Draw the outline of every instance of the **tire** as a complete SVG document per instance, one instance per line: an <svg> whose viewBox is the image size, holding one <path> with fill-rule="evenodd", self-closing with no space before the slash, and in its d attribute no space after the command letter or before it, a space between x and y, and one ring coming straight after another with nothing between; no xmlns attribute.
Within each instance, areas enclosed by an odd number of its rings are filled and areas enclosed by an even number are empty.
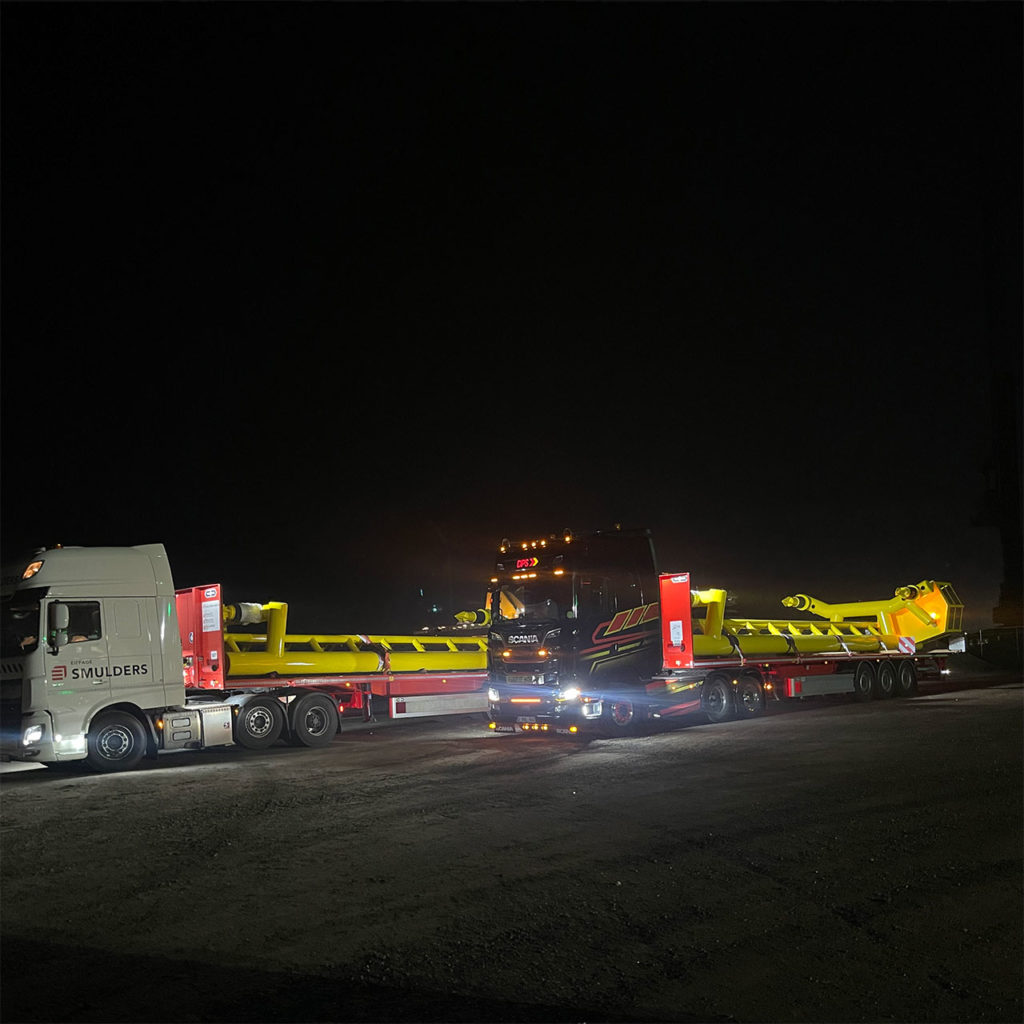
<svg viewBox="0 0 1024 1024"><path fill-rule="evenodd" d="M916 667L912 661L902 660L899 665L897 676L896 696L901 698L911 696L917 691L918 681Z"/></svg>
<svg viewBox="0 0 1024 1024"><path fill-rule="evenodd" d="M628 735L634 731L639 718L636 706L632 702L621 700L605 701L604 715L606 730L610 735Z"/></svg>
<svg viewBox="0 0 1024 1024"><path fill-rule="evenodd" d="M765 698L761 680L752 674L742 675L734 691L734 699L737 718L747 719L756 717L763 713L765 706Z"/></svg>
<svg viewBox="0 0 1024 1024"><path fill-rule="evenodd" d="M310 747L324 747L329 745L338 731L338 715L332 700L323 694L308 694L297 699L292 706L289 741L292 745Z"/></svg>
<svg viewBox="0 0 1024 1024"><path fill-rule="evenodd" d="M147 748L147 736L142 724L132 715L125 712L113 711L101 714L93 720L86 738L87 746L86 766L95 772L112 772L129 770L137 766L144 756Z"/></svg>
<svg viewBox="0 0 1024 1024"><path fill-rule="evenodd" d="M859 700L864 701L872 700L875 695L875 688L876 676L874 664L863 660L856 666L853 683L855 697Z"/></svg>
<svg viewBox="0 0 1024 1024"><path fill-rule="evenodd" d="M894 697L897 690L897 674L895 666L889 661L884 661L878 665L875 682L876 696L885 699Z"/></svg>
<svg viewBox="0 0 1024 1024"><path fill-rule="evenodd" d="M284 718L279 701L269 697L257 697L247 701L240 706L234 718L234 740L241 747L251 750L262 750L271 746L280 738L284 724Z"/></svg>
<svg viewBox="0 0 1024 1024"><path fill-rule="evenodd" d="M735 717L735 708L732 685L727 677L719 673L714 674L705 681L702 688L702 708L709 721L716 724L730 720Z"/></svg>

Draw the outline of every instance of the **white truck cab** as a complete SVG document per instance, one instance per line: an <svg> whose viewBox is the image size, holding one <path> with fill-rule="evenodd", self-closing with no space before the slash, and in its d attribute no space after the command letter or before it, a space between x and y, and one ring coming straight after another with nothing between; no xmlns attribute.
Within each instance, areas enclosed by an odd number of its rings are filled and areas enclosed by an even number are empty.
<svg viewBox="0 0 1024 1024"><path fill-rule="evenodd" d="M2 656L0 682L0 756L52 764L83 759L102 769L117 761L136 763L148 750L158 746L151 711L184 705L185 695L173 581L166 552L161 543L133 547L59 548L40 550L19 566L5 568L2 592Z"/></svg>

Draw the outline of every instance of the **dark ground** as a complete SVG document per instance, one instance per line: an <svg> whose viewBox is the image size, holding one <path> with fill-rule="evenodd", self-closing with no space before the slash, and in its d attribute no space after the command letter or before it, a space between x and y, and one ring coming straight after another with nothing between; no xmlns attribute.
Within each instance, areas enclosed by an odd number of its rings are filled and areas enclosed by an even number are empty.
<svg viewBox="0 0 1024 1024"><path fill-rule="evenodd" d="M170 757L121 777L7 768L2 777L2 1016L7 1024L23 1021L1019 1021L1022 1017L1022 690L1019 677L967 668L911 700L863 704L836 697L775 706L763 721L681 727L640 738L578 742L488 734L477 717L351 726L326 750L223 751Z"/></svg>

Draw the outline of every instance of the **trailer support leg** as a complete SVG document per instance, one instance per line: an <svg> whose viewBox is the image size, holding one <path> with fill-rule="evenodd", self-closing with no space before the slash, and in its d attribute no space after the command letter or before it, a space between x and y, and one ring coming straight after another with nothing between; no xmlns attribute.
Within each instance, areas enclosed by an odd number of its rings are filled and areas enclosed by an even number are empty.
<svg viewBox="0 0 1024 1024"><path fill-rule="evenodd" d="M364 722L370 723L376 721L376 717L373 713L372 698L372 684L368 683L359 683L362 694L363 711Z"/></svg>

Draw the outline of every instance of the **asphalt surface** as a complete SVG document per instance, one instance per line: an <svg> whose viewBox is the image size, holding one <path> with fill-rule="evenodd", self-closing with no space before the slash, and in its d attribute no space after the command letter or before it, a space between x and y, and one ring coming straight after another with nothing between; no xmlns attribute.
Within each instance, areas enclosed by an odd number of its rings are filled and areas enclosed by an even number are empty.
<svg viewBox="0 0 1024 1024"><path fill-rule="evenodd" d="M1022 689L1020 679L962 659L953 678L910 699L860 704L844 697L775 703L760 721L679 725L634 738L589 741L489 734L480 716L347 725L325 750L213 751L164 757L136 772L113 776L3 766L0 770L0 1012L6 1021L1018 1021L1024 1016L1022 993Z"/></svg>

